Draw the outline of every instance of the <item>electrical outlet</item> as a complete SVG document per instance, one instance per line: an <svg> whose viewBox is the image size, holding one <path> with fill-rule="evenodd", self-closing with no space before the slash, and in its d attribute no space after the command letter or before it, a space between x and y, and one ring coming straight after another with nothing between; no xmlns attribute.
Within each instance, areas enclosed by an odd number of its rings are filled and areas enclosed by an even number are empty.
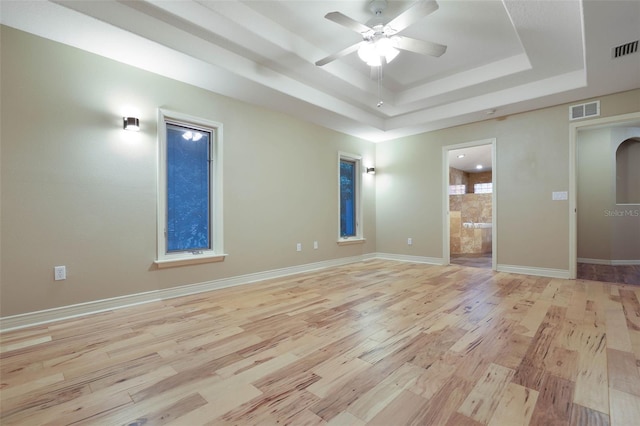
<svg viewBox="0 0 640 426"><path fill-rule="evenodd" d="M302 245L301 243L297 243L296 247L296 251L300 252L301 250L302 252Z"/></svg>
<svg viewBox="0 0 640 426"><path fill-rule="evenodd" d="M318 249L318 241L314 241L313 246L314 249Z"/></svg>
<svg viewBox="0 0 640 426"><path fill-rule="evenodd" d="M54 280L58 281L59 280L65 280L66 278L66 266L55 266L54 269Z"/></svg>
<svg viewBox="0 0 640 426"><path fill-rule="evenodd" d="M408 238L407 240L407 244L410 245L412 245L413 241L412 242L412 238Z"/></svg>

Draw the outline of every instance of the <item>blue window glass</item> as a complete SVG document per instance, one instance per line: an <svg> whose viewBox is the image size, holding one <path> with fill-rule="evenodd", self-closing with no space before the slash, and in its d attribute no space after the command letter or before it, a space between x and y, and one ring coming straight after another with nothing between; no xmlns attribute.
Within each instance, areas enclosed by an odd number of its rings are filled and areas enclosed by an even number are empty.
<svg viewBox="0 0 640 426"><path fill-rule="evenodd" d="M209 132L167 123L167 252L192 251L211 249L211 216L210 207L211 185L210 154L212 136Z"/></svg>
<svg viewBox="0 0 640 426"><path fill-rule="evenodd" d="M354 161L340 160L340 237L351 237L356 235L356 197L356 164Z"/></svg>

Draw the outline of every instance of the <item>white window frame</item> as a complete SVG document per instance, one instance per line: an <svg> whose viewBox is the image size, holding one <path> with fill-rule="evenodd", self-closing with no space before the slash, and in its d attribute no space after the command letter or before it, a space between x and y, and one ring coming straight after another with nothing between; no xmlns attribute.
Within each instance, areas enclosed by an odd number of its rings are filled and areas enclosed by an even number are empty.
<svg viewBox="0 0 640 426"><path fill-rule="evenodd" d="M361 201L362 189L362 156L344 152L338 152L337 170L338 188L337 196L338 200L338 225L337 227L338 237L337 241L338 245L356 244L365 242L364 234L363 234ZM355 216L356 220L356 232L354 236L342 237L340 230L340 205L341 201L340 192L340 164L342 160L345 160L355 162L355 206L356 212Z"/></svg>
<svg viewBox="0 0 640 426"><path fill-rule="evenodd" d="M222 203L223 175L222 153L223 143L223 127L221 123L165 109L158 109L158 145L157 232L157 257L154 264L161 268L222 261L225 257L223 246L223 208ZM211 132L211 162L210 185L211 190L210 205L210 234L211 249L190 252L168 253L166 245L167 212L167 123L196 127Z"/></svg>

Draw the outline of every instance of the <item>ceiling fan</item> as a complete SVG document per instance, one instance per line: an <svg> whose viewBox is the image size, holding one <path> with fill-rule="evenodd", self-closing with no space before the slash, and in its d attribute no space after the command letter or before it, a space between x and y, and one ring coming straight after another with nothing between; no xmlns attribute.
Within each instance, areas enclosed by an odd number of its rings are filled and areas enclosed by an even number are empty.
<svg viewBox="0 0 640 426"><path fill-rule="evenodd" d="M365 25L337 11L326 14L325 18L356 32L362 36L362 41L324 58L316 62L316 66L323 66L333 61L356 51L364 62L373 67L388 63L398 55L398 49L438 57L446 51L447 47L437 43L397 35L402 31L422 18L436 11L439 7L435 0L419 0L406 10L385 24L382 14L387 5L387 0L371 0L370 9L376 16Z"/></svg>

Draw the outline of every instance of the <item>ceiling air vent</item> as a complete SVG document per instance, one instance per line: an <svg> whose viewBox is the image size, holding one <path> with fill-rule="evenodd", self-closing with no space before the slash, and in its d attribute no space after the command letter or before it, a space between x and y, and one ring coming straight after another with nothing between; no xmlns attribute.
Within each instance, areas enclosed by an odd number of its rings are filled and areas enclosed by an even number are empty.
<svg viewBox="0 0 640 426"><path fill-rule="evenodd" d="M614 59L631 54L636 53L638 50L639 39L635 41L629 42L612 48L612 54Z"/></svg>
<svg viewBox="0 0 640 426"><path fill-rule="evenodd" d="M600 101L594 101L592 102L570 106L569 108L570 116L570 120L575 120L590 117L600 116Z"/></svg>

